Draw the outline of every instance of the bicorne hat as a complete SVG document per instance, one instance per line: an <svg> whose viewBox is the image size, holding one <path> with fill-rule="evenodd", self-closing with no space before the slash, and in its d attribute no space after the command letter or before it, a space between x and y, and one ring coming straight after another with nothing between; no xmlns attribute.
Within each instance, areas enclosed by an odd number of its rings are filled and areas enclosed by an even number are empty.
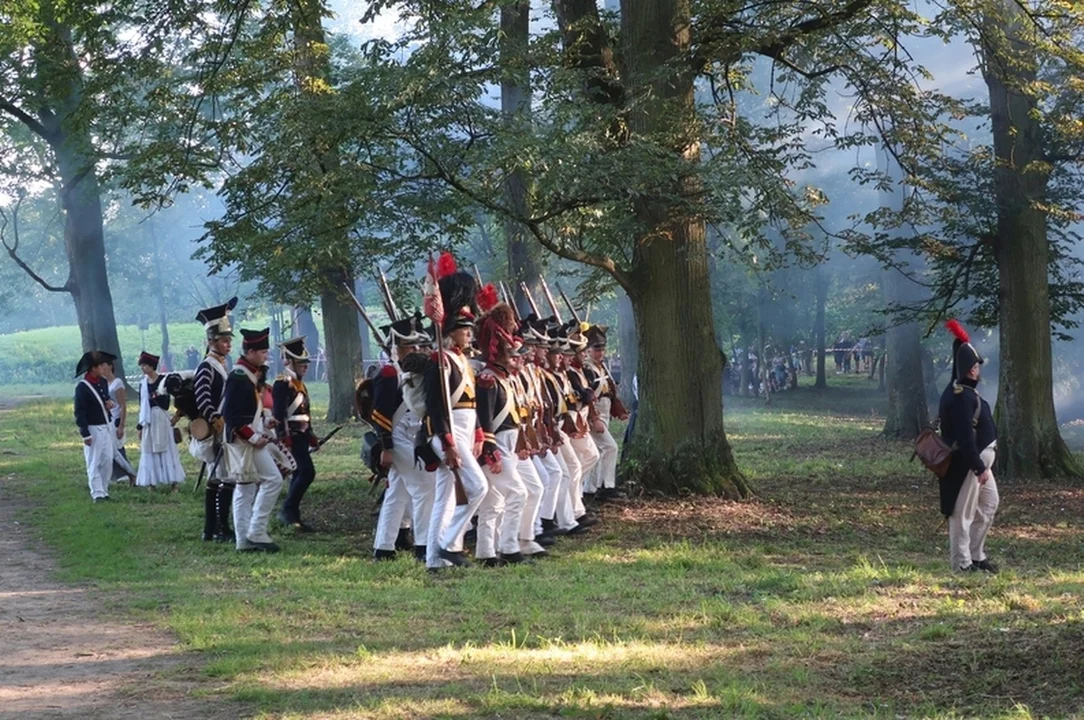
<svg viewBox="0 0 1084 720"><path fill-rule="evenodd" d="M78 362L75 372L76 377L86 374L92 368L104 363L112 363L117 357L107 352L96 350L92 350L84 353Z"/></svg>

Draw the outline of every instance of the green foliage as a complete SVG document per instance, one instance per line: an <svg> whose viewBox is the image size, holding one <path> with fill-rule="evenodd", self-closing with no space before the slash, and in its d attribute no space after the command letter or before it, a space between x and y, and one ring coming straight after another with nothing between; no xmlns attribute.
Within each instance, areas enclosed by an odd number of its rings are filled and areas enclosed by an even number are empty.
<svg viewBox="0 0 1084 720"><path fill-rule="evenodd" d="M950 314L960 314L981 327L998 325L998 273L996 255L997 244L1014 240L999 236L998 218L997 189L1001 172L990 134L991 109L987 87L967 88L970 95L953 99L936 95L922 98L924 115L943 119L949 132L934 141L910 128L892 134L891 151L905 172L910 191L902 210L882 208L863 217L874 231L854 230L845 234L852 249L871 254L890 267L898 250L918 250L928 259L929 275L917 279L932 289L926 301L893 309L905 316L921 315L936 320ZM1038 162L1015 169L1036 181L1039 189L1035 197L1017 198L1043 212L1050 246L1049 275L1052 325L1063 333L1077 326L1073 316L1081 306L1080 262L1071 252L1081 239L1078 227L1083 200L1084 134L1079 119L1084 102L1084 56L1081 52L1084 7L1052 0L1026 4L996 0L948 3L918 37L931 37L946 42L963 38L973 45L979 60L975 70L988 79L995 78L1026 99L1041 127L1039 138L1019 138L1020 143L1036 144ZM883 172L868 172L860 180L877 185L893 181Z"/></svg>

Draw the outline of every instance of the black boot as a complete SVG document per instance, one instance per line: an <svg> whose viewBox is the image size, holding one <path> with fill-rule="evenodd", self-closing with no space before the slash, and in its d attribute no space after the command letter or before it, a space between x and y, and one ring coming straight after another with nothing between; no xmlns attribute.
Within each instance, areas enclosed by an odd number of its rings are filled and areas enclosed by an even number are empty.
<svg viewBox="0 0 1084 720"><path fill-rule="evenodd" d="M410 528L400 528L395 544L395 549L403 551L411 550L414 546Z"/></svg>
<svg viewBox="0 0 1084 720"><path fill-rule="evenodd" d="M542 531L541 536L548 537L553 537L556 535L557 525L555 519L548 519L544 518L541 519Z"/></svg>
<svg viewBox="0 0 1084 720"><path fill-rule="evenodd" d="M202 535L202 540L208 542L213 540L217 529L217 522L216 501L218 489L216 486L207 486L205 489L205 516L204 527Z"/></svg>
<svg viewBox="0 0 1084 720"><path fill-rule="evenodd" d="M413 549L415 559L425 564L427 556L427 545L415 545Z"/></svg>
<svg viewBox="0 0 1084 720"><path fill-rule="evenodd" d="M223 483L219 486L216 497L217 530L214 538L216 542L225 543L232 543L236 541L235 534L230 529L229 518L232 506L232 499L235 488L232 484Z"/></svg>
<svg viewBox="0 0 1084 720"><path fill-rule="evenodd" d="M397 556L397 552L394 550L382 550L378 549L374 551L374 560L379 561L393 561Z"/></svg>

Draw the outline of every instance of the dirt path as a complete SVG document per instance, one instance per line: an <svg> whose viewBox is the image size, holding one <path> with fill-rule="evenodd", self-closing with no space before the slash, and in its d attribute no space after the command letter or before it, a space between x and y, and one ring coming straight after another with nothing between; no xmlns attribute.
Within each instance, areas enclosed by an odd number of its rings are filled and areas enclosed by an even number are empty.
<svg viewBox="0 0 1084 720"><path fill-rule="evenodd" d="M0 718L105 718L121 720L140 718L170 718L176 720L242 717L244 709L194 697L194 691L204 685L198 675L198 657L180 651L171 635L148 625L130 624L103 617L102 609L108 599L92 588L62 584L52 580L55 564L41 546L32 529L15 521L20 506L0 478Z"/></svg>

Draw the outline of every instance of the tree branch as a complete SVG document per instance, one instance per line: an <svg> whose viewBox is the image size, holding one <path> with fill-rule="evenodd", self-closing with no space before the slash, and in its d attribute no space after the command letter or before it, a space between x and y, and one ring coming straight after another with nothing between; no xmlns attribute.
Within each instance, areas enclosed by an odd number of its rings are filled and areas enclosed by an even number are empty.
<svg viewBox="0 0 1084 720"><path fill-rule="evenodd" d="M0 207L0 240L10 257L23 271L43 288L50 292L70 292L70 288L68 283L62 286L56 286L49 283L39 275L23 260L17 254L20 239L18 228L18 212L24 198L20 197L11 211L11 223L13 234L12 244L9 244L5 232L9 223L8 212Z"/></svg>
<svg viewBox="0 0 1084 720"><path fill-rule="evenodd" d="M48 142L52 142L53 134L42 123L9 101L0 98L0 109L18 120L34 133Z"/></svg>

